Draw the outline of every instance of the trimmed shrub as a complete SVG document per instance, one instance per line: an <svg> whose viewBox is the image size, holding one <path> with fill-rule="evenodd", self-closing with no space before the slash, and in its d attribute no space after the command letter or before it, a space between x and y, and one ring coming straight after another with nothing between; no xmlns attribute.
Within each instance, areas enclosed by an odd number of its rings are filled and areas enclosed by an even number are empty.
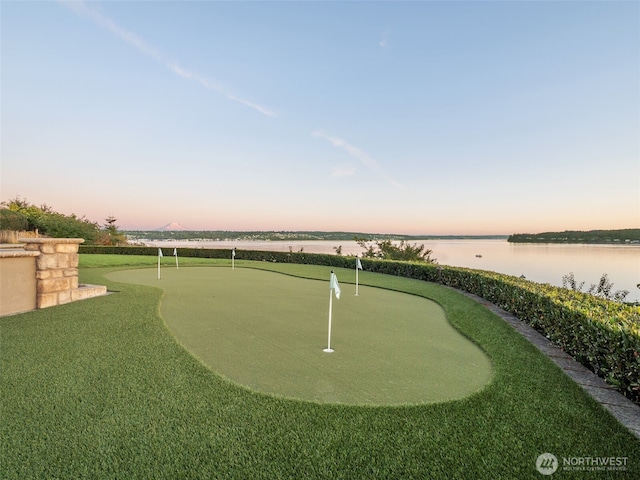
<svg viewBox="0 0 640 480"><path fill-rule="evenodd" d="M3 208L0 208L0 230L24 231L28 230L29 225L28 218L23 214L19 212Z"/></svg>

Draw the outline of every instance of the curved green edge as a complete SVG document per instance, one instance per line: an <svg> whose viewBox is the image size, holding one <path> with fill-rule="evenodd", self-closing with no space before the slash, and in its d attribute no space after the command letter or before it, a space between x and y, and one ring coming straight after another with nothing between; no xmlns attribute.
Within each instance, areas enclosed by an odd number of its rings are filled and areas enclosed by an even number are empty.
<svg viewBox="0 0 640 480"><path fill-rule="evenodd" d="M451 326L440 306L424 297L362 285L356 298L353 285L347 286L351 271L337 271L343 281L343 294L340 300L332 300L332 353L326 353L329 303L328 283L295 275L297 268L277 272L246 268L184 268L180 270L165 268L159 281L155 271L148 269L124 270L110 274L110 280L161 287L165 291L160 310L165 322L181 344L205 364L226 378L256 391L308 401L360 405L388 405L433 403L463 398L483 388L491 380L492 368L490 360L480 348ZM328 278L330 269L325 267L322 272Z"/></svg>

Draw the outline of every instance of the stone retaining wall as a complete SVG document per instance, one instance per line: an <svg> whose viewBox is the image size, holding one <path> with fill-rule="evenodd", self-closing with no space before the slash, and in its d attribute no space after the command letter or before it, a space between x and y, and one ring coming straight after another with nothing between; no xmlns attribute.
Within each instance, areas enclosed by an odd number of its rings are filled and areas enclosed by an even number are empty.
<svg viewBox="0 0 640 480"><path fill-rule="evenodd" d="M0 314L16 313L29 310L34 308L39 309L63 304L95 296L106 294L106 287L91 285L78 285L79 244L85 240L76 238L26 238L20 240L22 249L13 248L0 250L0 270L3 290L0 304ZM24 267L17 267L15 261L10 263L9 259L15 259L21 257L30 257L31 262L35 261L35 269L29 269L23 258ZM4 298L20 297L19 308L14 308ZM29 286L29 282L18 282L24 276L35 276L34 286ZM34 307L24 308L33 303Z"/></svg>
<svg viewBox="0 0 640 480"><path fill-rule="evenodd" d="M78 270L79 256L78 252L79 244L85 241L81 239L60 239L38 238L36 239L21 239L20 241L25 244L25 251L37 251L41 254L36 258L36 300L37 308L43 308L72 302L71 291L78 288Z"/></svg>

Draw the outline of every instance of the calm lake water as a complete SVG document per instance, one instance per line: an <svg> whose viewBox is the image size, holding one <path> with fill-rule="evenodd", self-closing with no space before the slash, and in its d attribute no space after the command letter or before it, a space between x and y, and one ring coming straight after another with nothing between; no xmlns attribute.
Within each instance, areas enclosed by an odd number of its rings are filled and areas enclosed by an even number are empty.
<svg viewBox="0 0 640 480"><path fill-rule="evenodd" d="M590 245L568 244L532 244L510 243L505 240L418 240L410 243L423 244L433 252L431 256L441 264L493 271L516 276L524 275L528 279L535 282L561 286L563 275L573 272L577 282L585 282L584 290L592 284L597 284L604 273L608 274L609 279L614 285L613 290L629 290L626 301L640 301L640 290L636 286L640 281L640 245ZM342 255L361 254L362 250L354 241L149 241L144 241L146 245L162 247L235 248L239 250L298 251L302 249L308 253L335 253L334 247L342 246Z"/></svg>

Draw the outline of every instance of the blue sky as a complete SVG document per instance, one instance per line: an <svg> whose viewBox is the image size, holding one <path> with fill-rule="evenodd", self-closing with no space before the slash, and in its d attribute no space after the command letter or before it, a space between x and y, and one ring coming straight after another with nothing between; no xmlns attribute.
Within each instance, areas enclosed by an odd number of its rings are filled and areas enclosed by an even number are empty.
<svg viewBox="0 0 640 480"><path fill-rule="evenodd" d="M415 2L25 2L1 1L1 201L18 196L100 222L112 214L121 228L153 229L174 221L189 229L264 230L330 230L422 234L501 234L571 229L630 228L640 226L640 2L531 1Z"/></svg>

